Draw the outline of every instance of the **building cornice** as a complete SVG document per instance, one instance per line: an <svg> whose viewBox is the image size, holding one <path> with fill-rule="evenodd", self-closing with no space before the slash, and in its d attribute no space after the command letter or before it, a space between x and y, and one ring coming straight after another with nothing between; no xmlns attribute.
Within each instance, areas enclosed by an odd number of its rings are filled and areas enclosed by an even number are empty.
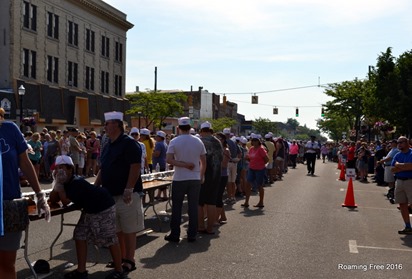
<svg viewBox="0 0 412 279"><path fill-rule="evenodd" d="M127 30L132 29L134 25L126 20L126 15L122 13L124 16L124 18L121 17L117 15L112 11L111 11L103 6L95 2L97 1L85 0L67 0L79 6L80 6L84 9L86 9L95 14L112 22L127 31ZM121 13L120 11L116 10L119 13ZM102 4L104 4L101 0Z"/></svg>

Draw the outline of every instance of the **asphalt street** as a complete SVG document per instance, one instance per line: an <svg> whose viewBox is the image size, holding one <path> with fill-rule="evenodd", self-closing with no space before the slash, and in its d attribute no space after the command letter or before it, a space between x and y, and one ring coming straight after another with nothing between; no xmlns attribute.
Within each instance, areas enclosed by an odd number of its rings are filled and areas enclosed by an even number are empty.
<svg viewBox="0 0 412 279"><path fill-rule="evenodd" d="M163 238L168 231L168 213L164 202L156 204L156 210L161 213L163 231L159 232L158 223L151 208L147 211L146 226L153 229L152 233L138 237L135 256L137 269L129 274L129 278L257 278L261 279L288 278L412 278L412 236L399 235L397 231L403 228L403 223L399 212L395 205L390 204L385 197L386 187L380 187L373 183L353 182L355 199L358 206L355 210L340 206L345 200L348 181L338 181L340 171L336 167L336 163L324 163L317 159L315 176L307 176L306 165L300 165L295 169L290 169L283 179L265 188L265 206L262 210L252 207L245 209L240 206L242 200L231 206L226 206L228 223L216 228L216 235L200 235L195 243L188 243L184 234L179 244L167 243ZM49 224L42 220L30 223L29 240L29 258L33 261L40 259L49 259L49 247L58 232L60 224L60 216L55 216ZM48 278L63 278L63 274L76 267L65 268L72 263L76 264L74 245L72 238L73 227L66 226L53 251L53 258L49 262L53 272ZM99 249L98 255L91 245L88 264L89 278L94 279L104 278L110 271L104 265L111 259L107 249ZM21 248L18 252L17 269L19 278L28 278L30 273ZM65 223L76 223L80 212L72 212L64 216ZM257 203L258 196L251 196L251 205ZM187 215L184 215L183 231L187 225Z"/></svg>

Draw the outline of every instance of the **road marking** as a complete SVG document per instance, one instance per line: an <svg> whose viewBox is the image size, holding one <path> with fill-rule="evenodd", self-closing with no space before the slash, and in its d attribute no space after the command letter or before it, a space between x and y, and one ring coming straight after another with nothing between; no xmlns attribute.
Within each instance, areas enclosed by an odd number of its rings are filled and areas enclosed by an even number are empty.
<svg viewBox="0 0 412 279"><path fill-rule="evenodd" d="M349 240L349 249L350 253L359 253L357 247L357 245L356 240Z"/></svg>
<svg viewBox="0 0 412 279"><path fill-rule="evenodd" d="M349 240L349 249L350 253L359 253L358 248L370 249L381 250L399 251L408 252L412 252L412 249L406 249L394 248L382 247L364 246L357 245L357 244L356 240Z"/></svg>

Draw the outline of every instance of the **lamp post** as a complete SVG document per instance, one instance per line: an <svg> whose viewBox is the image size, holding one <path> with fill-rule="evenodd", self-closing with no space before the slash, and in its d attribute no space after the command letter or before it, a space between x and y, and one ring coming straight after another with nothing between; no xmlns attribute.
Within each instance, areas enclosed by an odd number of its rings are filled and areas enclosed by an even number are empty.
<svg viewBox="0 0 412 279"><path fill-rule="evenodd" d="M18 91L20 102L20 128L22 132L23 130L23 97L25 94L25 87L22 85L20 85L19 89L18 87Z"/></svg>
<svg viewBox="0 0 412 279"><path fill-rule="evenodd" d="M138 118L139 130L141 129L141 113L139 110L138 114Z"/></svg>

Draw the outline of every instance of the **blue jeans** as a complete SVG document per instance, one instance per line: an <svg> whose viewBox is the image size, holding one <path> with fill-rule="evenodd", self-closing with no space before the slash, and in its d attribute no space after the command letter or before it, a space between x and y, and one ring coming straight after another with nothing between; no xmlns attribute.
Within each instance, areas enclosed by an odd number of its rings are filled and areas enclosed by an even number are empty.
<svg viewBox="0 0 412 279"><path fill-rule="evenodd" d="M185 181L172 181L172 212L170 225L171 231L170 236L174 238L180 238L180 229L182 213L182 208L185 195L187 195L188 204L188 208L189 222L188 227L187 234L189 238L193 238L196 236L198 227L198 207L200 187L200 180L189 180Z"/></svg>

